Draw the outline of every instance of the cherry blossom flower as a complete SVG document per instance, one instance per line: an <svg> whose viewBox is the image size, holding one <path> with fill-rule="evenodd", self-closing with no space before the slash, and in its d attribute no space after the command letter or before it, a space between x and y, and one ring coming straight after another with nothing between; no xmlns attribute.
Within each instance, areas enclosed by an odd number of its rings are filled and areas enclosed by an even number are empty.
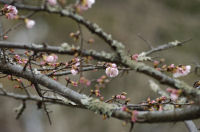
<svg viewBox="0 0 200 132"><path fill-rule="evenodd" d="M78 11L81 12L81 11L85 11L92 7L92 6L95 2L95 0L81 0L76 6Z"/></svg>
<svg viewBox="0 0 200 132"><path fill-rule="evenodd" d="M176 78L180 77L185 76L190 73L191 67L192 66L188 65L186 66L178 67L175 72L174 74L173 72L173 77Z"/></svg>
<svg viewBox="0 0 200 132"><path fill-rule="evenodd" d="M34 20L26 19L25 20L26 26L28 29L33 28L34 24L35 26L35 21Z"/></svg>
<svg viewBox="0 0 200 132"><path fill-rule="evenodd" d="M78 70L74 69L71 69L72 76L73 75L77 75L78 74Z"/></svg>
<svg viewBox="0 0 200 132"><path fill-rule="evenodd" d="M80 59L79 58L75 58L76 63L75 64L75 65L77 68L80 64Z"/></svg>
<svg viewBox="0 0 200 132"><path fill-rule="evenodd" d="M91 85L91 81L88 80L86 83L86 86L90 86Z"/></svg>
<svg viewBox="0 0 200 132"><path fill-rule="evenodd" d="M48 0L48 3L52 6L56 5L57 4L57 0Z"/></svg>
<svg viewBox="0 0 200 132"><path fill-rule="evenodd" d="M11 5L5 5L3 9L4 12L8 20L9 19L15 19L17 17L18 11L16 7Z"/></svg>
<svg viewBox="0 0 200 132"><path fill-rule="evenodd" d="M116 77L119 73L118 68L117 70L117 65L115 64L111 64L111 66L107 67L105 73L106 71L106 75L110 77Z"/></svg>
<svg viewBox="0 0 200 132"><path fill-rule="evenodd" d="M170 97L173 101L177 100L181 92L180 90L169 88L167 88L166 91L170 93Z"/></svg>
<svg viewBox="0 0 200 132"><path fill-rule="evenodd" d="M57 61L58 57L58 56L54 54L50 54L52 55L46 56L45 55L44 60L49 63L55 63Z"/></svg>

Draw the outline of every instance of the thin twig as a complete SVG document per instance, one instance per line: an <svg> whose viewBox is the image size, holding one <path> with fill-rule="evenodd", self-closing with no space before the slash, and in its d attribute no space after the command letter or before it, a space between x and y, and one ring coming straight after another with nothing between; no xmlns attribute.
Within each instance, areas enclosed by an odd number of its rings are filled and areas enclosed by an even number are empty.
<svg viewBox="0 0 200 132"><path fill-rule="evenodd" d="M185 40L181 42L176 41L178 42L172 42L165 44L161 45L150 50L145 52L146 57L147 56L153 53L160 51L166 50L170 48L177 47L175 46L180 46L192 40L191 38L186 40Z"/></svg>
<svg viewBox="0 0 200 132"><path fill-rule="evenodd" d="M141 34L137 34L138 37L142 40L148 45L150 49L154 49L154 48L149 41L144 38Z"/></svg>
<svg viewBox="0 0 200 132"><path fill-rule="evenodd" d="M23 113L26 107L26 103L25 100L22 100L22 104L18 107L20 108L17 108L17 109L18 115L17 113L16 119L19 119L20 117Z"/></svg>

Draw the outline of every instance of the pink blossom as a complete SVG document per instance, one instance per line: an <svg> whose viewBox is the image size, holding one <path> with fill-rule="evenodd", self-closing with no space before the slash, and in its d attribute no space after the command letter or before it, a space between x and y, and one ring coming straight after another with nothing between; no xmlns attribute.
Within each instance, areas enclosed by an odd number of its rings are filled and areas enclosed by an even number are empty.
<svg viewBox="0 0 200 132"><path fill-rule="evenodd" d="M178 99L178 95L174 93L171 93L170 96L170 98L174 101Z"/></svg>
<svg viewBox="0 0 200 132"><path fill-rule="evenodd" d="M107 76L112 77L116 77L119 73L118 68L117 70L117 65L115 64L113 64L105 69L107 70L105 71Z"/></svg>
<svg viewBox="0 0 200 132"><path fill-rule="evenodd" d="M71 69L72 76L73 75L77 75L78 74L78 70L74 69Z"/></svg>
<svg viewBox="0 0 200 132"><path fill-rule="evenodd" d="M45 58L45 61L49 63L53 63L57 61L58 57L57 55L53 54L50 55Z"/></svg>
<svg viewBox="0 0 200 132"><path fill-rule="evenodd" d="M171 68L175 68L175 66L176 65L172 64L168 67Z"/></svg>
<svg viewBox="0 0 200 132"><path fill-rule="evenodd" d="M137 61L139 56L138 54L134 54L133 56L132 54L132 60L133 60Z"/></svg>
<svg viewBox="0 0 200 132"><path fill-rule="evenodd" d="M186 65L188 66L179 67L177 68L175 73L173 75L174 78L176 78L180 77L185 76L190 73L191 67L190 65Z"/></svg>
<svg viewBox="0 0 200 132"><path fill-rule="evenodd" d="M86 83L87 86L90 86L91 85L91 81L88 80Z"/></svg>
<svg viewBox="0 0 200 132"><path fill-rule="evenodd" d="M85 82L85 79L83 78L82 78L78 81L82 84L86 83Z"/></svg>
<svg viewBox="0 0 200 132"><path fill-rule="evenodd" d="M56 5L57 4L57 0L48 0L48 3L52 6Z"/></svg>
<svg viewBox="0 0 200 132"><path fill-rule="evenodd" d="M41 65L45 65L47 63L45 61L41 61L40 64Z"/></svg>
<svg viewBox="0 0 200 132"><path fill-rule="evenodd" d="M18 13L18 11L15 6L9 5L5 5L3 9L3 11L4 11L7 18L10 19L15 19Z"/></svg>
<svg viewBox="0 0 200 132"><path fill-rule="evenodd" d="M17 54L16 53L15 58L19 60L20 59L21 59L19 55Z"/></svg>
<svg viewBox="0 0 200 132"><path fill-rule="evenodd" d="M82 0L82 2L79 2L76 6L79 11L85 11L92 7L92 6L95 2L95 0Z"/></svg>
<svg viewBox="0 0 200 132"><path fill-rule="evenodd" d="M122 111L126 111L127 109L127 108L124 104L121 109Z"/></svg>
<svg viewBox="0 0 200 132"><path fill-rule="evenodd" d="M125 98L127 97L123 95L122 94L120 98L123 100L127 99Z"/></svg>
<svg viewBox="0 0 200 132"><path fill-rule="evenodd" d="M119 99L120 99L121 96L120 95L116 95L116 98Z"/></svg>
<svg viewBox="0 0 200 132"><path fill-rule="evenodd" d="M30 29L31 27L32 29L35 24L35 21L34 20L26 19L25 18L26 27Z"/></svg>
<svg viewBox="0 0 200 132"><path fill-rule="evenodd" d="M80 59L79 58L75 58L76 63L75 65L77 68L80 64Z"/></svg>

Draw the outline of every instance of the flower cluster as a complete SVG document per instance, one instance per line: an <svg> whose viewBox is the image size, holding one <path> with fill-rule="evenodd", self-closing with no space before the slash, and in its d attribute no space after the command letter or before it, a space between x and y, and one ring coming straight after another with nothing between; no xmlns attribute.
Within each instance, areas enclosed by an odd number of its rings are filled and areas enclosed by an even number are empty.
<svg viewBox="0 0 200 132"><path fill-rule="evenodd" d="M98 89L94 90L91 90L91 93L95 95L97 97L101 97L100 90Z"/></svg>
<svg viewBox="0 0 200 132"><path fill-rule="evenodd" d="M187 66L181 65L176 66L173 64L168 65L170 66L164 65L163 66L159 68L158 66L161 62L162 61L158 62L160 61L154 61L153 65L154 63L154 68L155 68L160 71L165 71L173 73L173 77L176 78L188 75L189 74L191 70L191 66L189 65L185 65Z"/></svg>
<svg viewBox="0 0 200 132"><path fill-rule="evenodd" d="M146 108L144 109L151 111L162 111L163 109L163 103L164 105L167 99L165 96L162 96L157 98L153 100L152 100L149 98L147 98L147 101L142 103L142 105L146 106Z"/></svg>
<svg viewBox="0 0 200 132"><path fill-rule="evenodd" d="M109 66L107 67L105 72L107 76L112 77L116 77L119 73L118 68L117 70L117 65L113 63L114 64L109 64Z"/></svg>
<svg viewBox="0 0 200 132"><path fill-rule="evenodd" d="M182 92L183 91L175 89L169 88L167 88L166 91L170 93L170 98L174 101L176 101Z"/></svg>
<svg viewBox="0 0 200 132"><path fill-rule="evenodd" d="M117 99L126 100L126 93L124 92L121 94L119 94L114 97Z"/></svg>
<svg viewBox="0 0 200 132"><path fill-rule="evenodd" d="M75 58L71 61L75 64L72 65L71 71L72 75L77 75L78 73L78 67L80 64L80 59L79 58Z"/></svg>
<svg viewBox="0 0 200 132"><path fill-rule="evenodd" d="M79 12L85 11L92 7L92 6L95 2L95 0L80 0L76 5L76 10Z"/></svg>
<svg viewBox="0 0 200 132"><path fill-rule="evenodd" d="M16 7L11 5L5 5L2 10L3 14L6 14L4 15L8 18L6 19L16 19L17 17L18 11Z"/></svg>
<svg viewBox="0 0 200 132"><path fill-rule="evenodd" d="M185 66L181 66L177 67L174 73L173 72L173 77L177 78L180 77L188 75L190 73L191 67L192 66L189 65Z"/></svg>
<svg viewBox="0 0 200 132"><path fill-rule="evenodd" d="M20 56L16 54L13 59L14 61L20 64L26 64L28 60L29 59L21 58Z"/></svg>

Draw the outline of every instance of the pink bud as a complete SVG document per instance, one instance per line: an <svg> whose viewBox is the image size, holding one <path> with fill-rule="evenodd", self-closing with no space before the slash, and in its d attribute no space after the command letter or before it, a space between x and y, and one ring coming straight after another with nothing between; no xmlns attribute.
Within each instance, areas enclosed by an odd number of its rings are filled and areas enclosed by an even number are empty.
<svg viewBox="0 0 200 132"><path fill-rule="evenodd" d="M116 98L119 99L122 97L120 95L116 95Z"/></svg>
<svg viewBox="0 0 200 132"><path fill-rule="evenodd" d="M127 97L123 95L122 94L120 98L123 100L127 99L125 98Z"/></svg>

